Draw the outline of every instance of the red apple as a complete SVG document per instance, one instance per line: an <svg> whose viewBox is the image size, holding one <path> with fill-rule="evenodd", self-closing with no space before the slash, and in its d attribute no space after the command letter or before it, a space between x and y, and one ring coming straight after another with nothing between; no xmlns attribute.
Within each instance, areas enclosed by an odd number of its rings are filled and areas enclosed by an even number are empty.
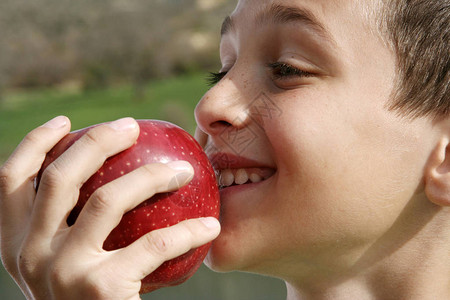
<svg viewBox="0 0 450 300"><path fill-rule="evenodd" d="M137 120L140 127L140 134L135 145L128 149L108 159L100 169L81 187L78 202L67 220L69 226L73 224L88 199L97 188L143 165L150 163L183 160L187 161L193 166L195 174L191 182L187 185L174 192L157 194L124 215L120 223L110 234L104 243L104 250L113 250L127 246L143 235L153 230L174 225L186 219L211 216L218 218L219 214L219 194L214 171L207 157L200 146L186 131L175 125L167 122L156 120ZM162 287L180 284L192 276L199 267L207 254L210 244L192 250L181 256L166 262L142 281L141 293L147 293ZM89 129L90 127L67 134L48 154L39 174Z"/></svg>

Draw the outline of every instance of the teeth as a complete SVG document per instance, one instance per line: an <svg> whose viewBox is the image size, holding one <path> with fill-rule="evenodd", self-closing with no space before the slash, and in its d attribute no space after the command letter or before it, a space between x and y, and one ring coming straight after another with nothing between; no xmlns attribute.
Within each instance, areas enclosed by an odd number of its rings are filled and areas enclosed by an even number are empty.
<svg viewBox="0 0 450 300"><path fill-rule="evenodd" d="M242 184L246 183L248 180L248 176L247 172L243 169L239 169L236 173L235 178L235 183L239 185Z"/></svg>
<svg viewBox="0 0 450 300"><path fill-rule="evenodd" d="M263 178L260 175L253 173L251 174L250 174L249 178L252 183L256 183L262 181Z"/></svg>
<svg viewBox="0 0 450 300"><path fill-rule="evenodd" d="M227 187L233 185L233 183L237 185L241 185L246 183L250 180L251 183L256 183L266 179L272 175L274 171L270 171L254 168L249 169L229 169L221 170L216 173L218 184L221 187Z"/></svg>
<svg viewBox="0 0 450 300"><path fill-rule="evenodd" d="M231 170L223 170L220 175L220 184L223 186L230 186L233 184L234 180L234 176Z"/></svg>

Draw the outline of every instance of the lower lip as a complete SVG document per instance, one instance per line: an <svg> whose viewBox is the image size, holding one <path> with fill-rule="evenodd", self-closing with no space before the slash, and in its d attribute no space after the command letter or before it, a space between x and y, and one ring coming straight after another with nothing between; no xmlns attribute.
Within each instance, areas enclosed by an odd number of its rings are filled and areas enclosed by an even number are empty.
<svg viewBox="0 0 450 300"><path fill-rule="evenodd" d="M254 190L269 182L274 176L275 174L272 175L272 176L262 181L255 183L249 183L240 185L236 185L223 188L219 190L220 194L220 197L222 201L226 198L236 193L244 192L247 191Z"/></svg>

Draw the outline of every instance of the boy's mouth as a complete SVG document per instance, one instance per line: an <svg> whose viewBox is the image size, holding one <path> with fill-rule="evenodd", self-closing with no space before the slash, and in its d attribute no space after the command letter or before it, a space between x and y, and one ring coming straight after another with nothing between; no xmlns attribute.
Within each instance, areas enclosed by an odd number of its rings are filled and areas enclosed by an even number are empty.
<svg viewBox="0 0 450 300"><path fill-rule="evenodd" d="M214 168L219 189L223 189L227 187L252 183L257 183L272 177L276 170L273 166L268 166L263 163L243 157L227 153L217 153L209 156L210 160Z"/></svg>
<svg viewBox="0 0 450 300"><path fill-rule="evenodd" d="M216 176L219 189L235 185L239 185L251 183L257 183L265 180L270 177L275 173L275 169L269 168L241 168L237 169L230 169L216 170Z"/></svg>

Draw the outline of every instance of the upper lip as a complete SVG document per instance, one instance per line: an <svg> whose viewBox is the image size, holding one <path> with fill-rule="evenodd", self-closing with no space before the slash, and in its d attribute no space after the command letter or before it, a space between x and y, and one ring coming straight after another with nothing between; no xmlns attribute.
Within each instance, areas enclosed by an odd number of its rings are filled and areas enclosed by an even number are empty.
<svg viewBox="0 0 450 300"><path fill-rule="evenodd" d="M268 168L275 169L274 167L252 159L240 156L231 153L219 152L213 154L209 154L208 157L213 167L217 171L227 169L255 168Z"/></svg>

